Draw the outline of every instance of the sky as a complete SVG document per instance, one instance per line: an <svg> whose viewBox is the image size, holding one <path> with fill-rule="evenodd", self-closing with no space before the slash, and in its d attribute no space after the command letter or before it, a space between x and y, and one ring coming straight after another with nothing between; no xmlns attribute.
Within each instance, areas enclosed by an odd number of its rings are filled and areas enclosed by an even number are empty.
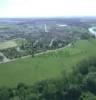
<svg viewBox="0 0 96 100"><path fill-rule="evenodd" d="M0 17L63 17L63 16L67 17L74 16L96 16L96 0L0 0Z"/></svg>

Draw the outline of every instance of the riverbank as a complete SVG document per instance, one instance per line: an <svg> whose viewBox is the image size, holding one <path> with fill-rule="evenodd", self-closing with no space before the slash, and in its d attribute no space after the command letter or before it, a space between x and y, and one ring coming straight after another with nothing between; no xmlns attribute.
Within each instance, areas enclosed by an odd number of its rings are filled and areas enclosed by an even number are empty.
<svg viewBox="0 0 96 100"><path fill-rule="evenodd" d="M95 35L96 38L96 30L95 32L96 28L96 27L92 27L88 29L91 34Z"/></svg>

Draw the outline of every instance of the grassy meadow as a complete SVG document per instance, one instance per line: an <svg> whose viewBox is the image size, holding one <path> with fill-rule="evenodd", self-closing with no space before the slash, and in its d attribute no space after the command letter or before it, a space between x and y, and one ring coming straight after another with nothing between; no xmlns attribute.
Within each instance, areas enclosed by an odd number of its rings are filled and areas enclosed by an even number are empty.
<svg viewBox="0 0 96 100"><path fill-rule="evenodd" d="M14 39L3 42L0 42L0 50L5 49L11 48L19 46L23 43L27 43L25 42L27 41L21 38L20 39L18 38L19 39Z"/></svg>
<svg viewBox="0 0 96 100"><path fill-rule="evenodd" d="M0 64L0 87L5 86L11 87L15 87L18 83L22 82L27 84L30 85L34 83L35 82L46 79L54 78L58 78L64 73L64 69L66 72L70 72L76 64L77 63L82 60L92 56L96 56L96 41L95 39L92 39L88 40L80 40L75 43L69 47L65 48L61 50L53 51L55 52L50 52L45 54L39 55L33 58L32 57L21 59L19 59L15 61L3 64Z"/></svg>
<svg viewBox="0 0 96 100"><path fill-rule="evenodd" d="M14 41L12 40L8 40L10 41L0 42L0 50L10 48L18 46L16 45L18 44Z"/></svg>

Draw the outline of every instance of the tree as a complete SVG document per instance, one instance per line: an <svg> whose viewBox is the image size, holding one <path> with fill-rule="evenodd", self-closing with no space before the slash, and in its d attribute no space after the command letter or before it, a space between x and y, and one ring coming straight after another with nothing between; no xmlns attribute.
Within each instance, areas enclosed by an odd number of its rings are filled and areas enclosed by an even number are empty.
<svg viewBox="0 0 96 100"><path fill-rule="evenodd" d="M19 96L20 100L25 100L27 93L27 89L26 91L27 87L25 84L21 83L20 82L17 86L17 95Z"/></svg>
<svg viewBox="0 0 96 100"><path fill-rule="evenodd" d="M3 56L0 56L0 60L2 63L3 59Z"/></svg>
<svg viewBox="0 0 96 100"><path fill-rule="evenodd" d="M88 73L89 74L85 77L84 81L84 85L87 90L95 94L96 94L96 72L92 72Z"/></svg>
<svg viewBox="0 0 96 100"><path fill-rule="evenodd" d="M0 100L10 100L10 97L8 89L4 88L3 87L0 91Z"/></svg>
<svg viewBox="0 0 96 100"><path fill-rule="evenodd" d="M74 85L70 85L65 95L65 100L78 100L81 94L81 90L80 87L78 87L75 83Z"/></svg>
<svg viewBox="0 0 96 100"><path fill-rule="evenodd" d="M81 93L83 94L81 95L79 100L96 100L96 96L90 92L83 92L85 93Z"/></svg>

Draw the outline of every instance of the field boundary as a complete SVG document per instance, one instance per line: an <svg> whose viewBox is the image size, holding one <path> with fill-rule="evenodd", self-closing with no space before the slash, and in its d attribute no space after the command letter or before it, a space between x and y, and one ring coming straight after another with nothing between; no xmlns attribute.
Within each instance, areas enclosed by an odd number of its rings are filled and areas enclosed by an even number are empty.
<svg viewBox="0 0 96 100"><path fill-rule="evenodd" d="M66 48L71 46L73 44L71 43L70 43L64 47L55 49L56 50L47 50L47 51L35 54L34 56L37 56L45 54L52 52L56 52L60 50L62 50ZM11 62L21 59L23 59L31 57L33 55L28 55L26 56L25 56L18 58L13 59L9 59L3 62L0 62L0 64L8 63Z"/></svg>

